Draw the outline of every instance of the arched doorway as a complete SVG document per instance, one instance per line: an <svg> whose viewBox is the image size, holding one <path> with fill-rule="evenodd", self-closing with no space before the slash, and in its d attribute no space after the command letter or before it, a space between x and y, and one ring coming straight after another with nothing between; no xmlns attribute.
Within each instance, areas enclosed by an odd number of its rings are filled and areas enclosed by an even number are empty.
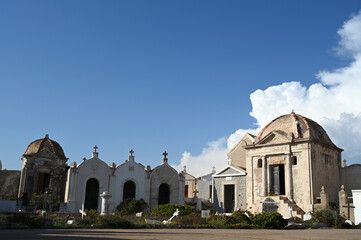
<svg viewBox="0 0 361 240"><path fill-rule="evenodd" d="M160 185L159 190L158 201L158 205L168 204L170 201L170 194L169 185L165 183L164 183Z"/></svg>
<svg viewBox="0 0 361 240"><path fill-rule="evenodd" d="M126 199L133 199L135 198L136 186L134 182L130 180L129 180L125 182L123 188L123 202Z"/></svg>
<svg viewBox="0 0 361 240"><path fill-rule="evenodd" d="M86 190L85 199L84 208L88 210L97 210L98 206L99 190L99 184L98 180L94 178L91 178L87 181L86 186Z"/></svg>

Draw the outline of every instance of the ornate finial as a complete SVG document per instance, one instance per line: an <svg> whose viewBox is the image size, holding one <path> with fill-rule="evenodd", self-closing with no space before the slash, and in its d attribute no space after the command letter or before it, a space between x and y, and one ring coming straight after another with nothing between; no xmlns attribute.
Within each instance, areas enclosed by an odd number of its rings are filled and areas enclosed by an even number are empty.
<svg viewBox="0 0 361 240"><path fill-rule="evenodd" d="M344 160L342 160L341 166L342 168L347 167L347 162L345 158Z"/></svg>
<svg viewBox="0 0 361 240"><path fill-rule="evenodd" d="M86 161L88 159L85 157L84 156L83 161Z"/></svg>
<svg viewBox="0 0 361 240"><path fill-rule="evenodd" d="M46 133L45 138L49 138L49 134L47 134Z"/></svg>
<svg viewBox="0 0 361 240"><path fill-rule="evenodd" d="M342 191L344 191L344 185L342 185L341 188Z"/></svg>
<svg viewBox="0 0 361 240"><path fill-rule="evenodd" d="M321 192L325 192L325 189L323 185L321 188Z"/></svg>
<svg viewBox="0 0 361 240"><path fill-rule="evenodd" d="M228 165L232 165L232 159L230 157L228 160Z"/></svg>
<svg viewBox="0 0 361 240"><path fill-rule="evenodd" d="M215 166L212 167L212 172L213 174L216 173Z"/></svg>
<svg viewBox="0 0 361 240"><path fill-rule="evenodd" d="M295 114L294 110L293 108L291 114Z"/></svg>
<svg viewBox="0 0 361 240"><path fill-rule="evenodd" d="M165 162L166 164L168 160L167 156L169 154L165 151L164 150L163 157L164 155L163 160L163 165Z"/></svg>
<svg viewBox="0 0 361 240"><path fill-rule="evenodd" d="M94 148L94 152L96 153L98 148L96 144L93 148Z"/></svg>
<svg viewBox="0 0 361 240"><path fill-rule="evenodd" d="M133 156L134 151L133 150L132 148L129 152L131 157L132 156Z"/></svg>
<svg viewBox="0 0 361 240"><path fill-rule="evenodd" d="M186 165L184 165L183 168L184 170L182 171L186 172Z"/></svg>

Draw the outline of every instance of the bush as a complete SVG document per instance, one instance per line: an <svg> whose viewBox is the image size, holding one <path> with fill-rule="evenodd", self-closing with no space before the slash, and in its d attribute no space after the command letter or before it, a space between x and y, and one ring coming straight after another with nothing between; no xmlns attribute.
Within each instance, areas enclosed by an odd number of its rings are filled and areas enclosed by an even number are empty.
<svg viewBox="0 0 361 240"><path fill-rule="evenodd" d="M344 222L344 220L335 210L329 209L322 209L324 210L317 211L312 219L313 222L326 224L330 227L334 227L338 226Z"/></svg>
<svg viewBox="0 0 361 240"><path fill-rule="evenodd" d="M185 226L190 226L199 225L204 223L204 221L201 217L200 214L195 213L191 213L191 214L184 216L180 216L174 219L174 223Z"/></svg>
<svg viewBox="0 0 361 240"><path fill-rule="evenodd" d="M253 216L253 214L251 212L242 210L238 210L234 212L233 212L229 219L228 223L231 224L251 224L252 222L250 218L254 217Z"/></svg>
<svg viewBox="0 0 361 240"><path fill-rule="evenodd" d="M124 215L133 215L139 212L143 212L144 210L148 208L148 204L142 199L138 200L134 199L126 199L119 205L118 205L116 209L119 211L119 214Z"/></svg>
<svg viewBox="0 0 361 240"><path fill-rule="evenodd" d="M26 222L26 226L27 225L30 227L35 228L39 228L44 226L45 224L45 218L36 216L32 216L28 218L27 218L25 222Z"/></svg>
<svg viewBox="0 0 361 240"><path fill-rule="evenodd" d="M67 226L67 221L66 219L62 219L58 218L54 220L53 225L55 227L57 227L62 228Z"/></svg>
<svg viewBox="0 0 361 240"><path fill-rule="evenodd" d="M132 228L133 226L134 225L130 222L122 218L121 216L117 215L109 215L107 216L102 216L99 218L99 222L103 227L110 228Z"/></svg>
<svg viewBox="0 0 361 240"><path fill-rule="evenodd" d="M282 215L276 212L263 212L255 215L254 214L253 221L253 222L256 226L267 229L280 229L284 228L287 224L287 220L283 219Z"/></svg>
<svg viewBox="0 0 361 240"><path fill-rule="evenodd" d="M167 204L163 205L159 205L154 208L151 213L151 215L158 215L166 217L171 217L176 210L177 208L179 211L179 216L183 216L188 215L192 213L196 213L196 211L195 207L191 206L175 204Z"/></svg>
<svg viewBox="0 0 361 240"><path fill-rule="evenodd" d="M206 220L208 225L213 226L219 227L223 227L227 225L230 218L224 215L219 215L211 214Z"/></svg>
<svg viewBox="0 0 361 240"><path fill-rule="evenodd" d="M79 220L78 223L80 225L90 226L97 223L99 218L100 217L98 212L95 210L91 210L89 211L88 211L86 216L82 219Z"/></svg>

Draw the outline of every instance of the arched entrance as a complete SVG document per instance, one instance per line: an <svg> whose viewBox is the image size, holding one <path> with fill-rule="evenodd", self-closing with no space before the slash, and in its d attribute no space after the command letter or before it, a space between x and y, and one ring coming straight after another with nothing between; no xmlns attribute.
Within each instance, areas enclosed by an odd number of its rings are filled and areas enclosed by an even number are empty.
<svg viewBox="0 0 361 240"><path fill-rule="evenodd" d="M99 190L99 184L98 180L94 178L91 178L87 181L86 186L86 190L85 199L84 208L88 210L97 210L98 206Z"/></svg>
<svg viewBox="0 0 361 240"><path fill-rule="evenodd" d="M160 185L159 190L158 201L158 205L168 204L170 201L170 194L169 185L165 183L164 183Z"/></svg>
<svg viewBox="0 0 361 240"><path fill-rule="evenodd" d="M135 198L136 186L134 182L130 180L129 180L125 182L123 188L123 202L126 199L133 199Z"/></svg>

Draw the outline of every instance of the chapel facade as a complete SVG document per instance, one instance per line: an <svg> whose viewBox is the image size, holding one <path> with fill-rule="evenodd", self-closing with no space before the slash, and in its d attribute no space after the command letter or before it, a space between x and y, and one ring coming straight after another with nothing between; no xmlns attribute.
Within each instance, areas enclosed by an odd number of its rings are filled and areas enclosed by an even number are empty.
<svg viewBox="0 0 361 240"><path fill-rule="evenodd" d="M102 199L101 195L108 195L107 206L107 211L111 212L116 210L116 207L127 198L142 199L149 204L151 211L155 206L169 203L174 204L184 204L184 176L178 172L168 164L167 152L163 152L162 164L152 169L149 165L146 167L134 160L133 150L131 150L127 160L118 166L114 162L108 165L99 158L99 153L96 146L95 150L92 154L92 158L88 159L83 158L83 162L78 165L75 162L71 163L70 167L67 173L67 181L64 202L67 204L68 212L76 212L84 207L84 209L102 211Z"/></svg>

